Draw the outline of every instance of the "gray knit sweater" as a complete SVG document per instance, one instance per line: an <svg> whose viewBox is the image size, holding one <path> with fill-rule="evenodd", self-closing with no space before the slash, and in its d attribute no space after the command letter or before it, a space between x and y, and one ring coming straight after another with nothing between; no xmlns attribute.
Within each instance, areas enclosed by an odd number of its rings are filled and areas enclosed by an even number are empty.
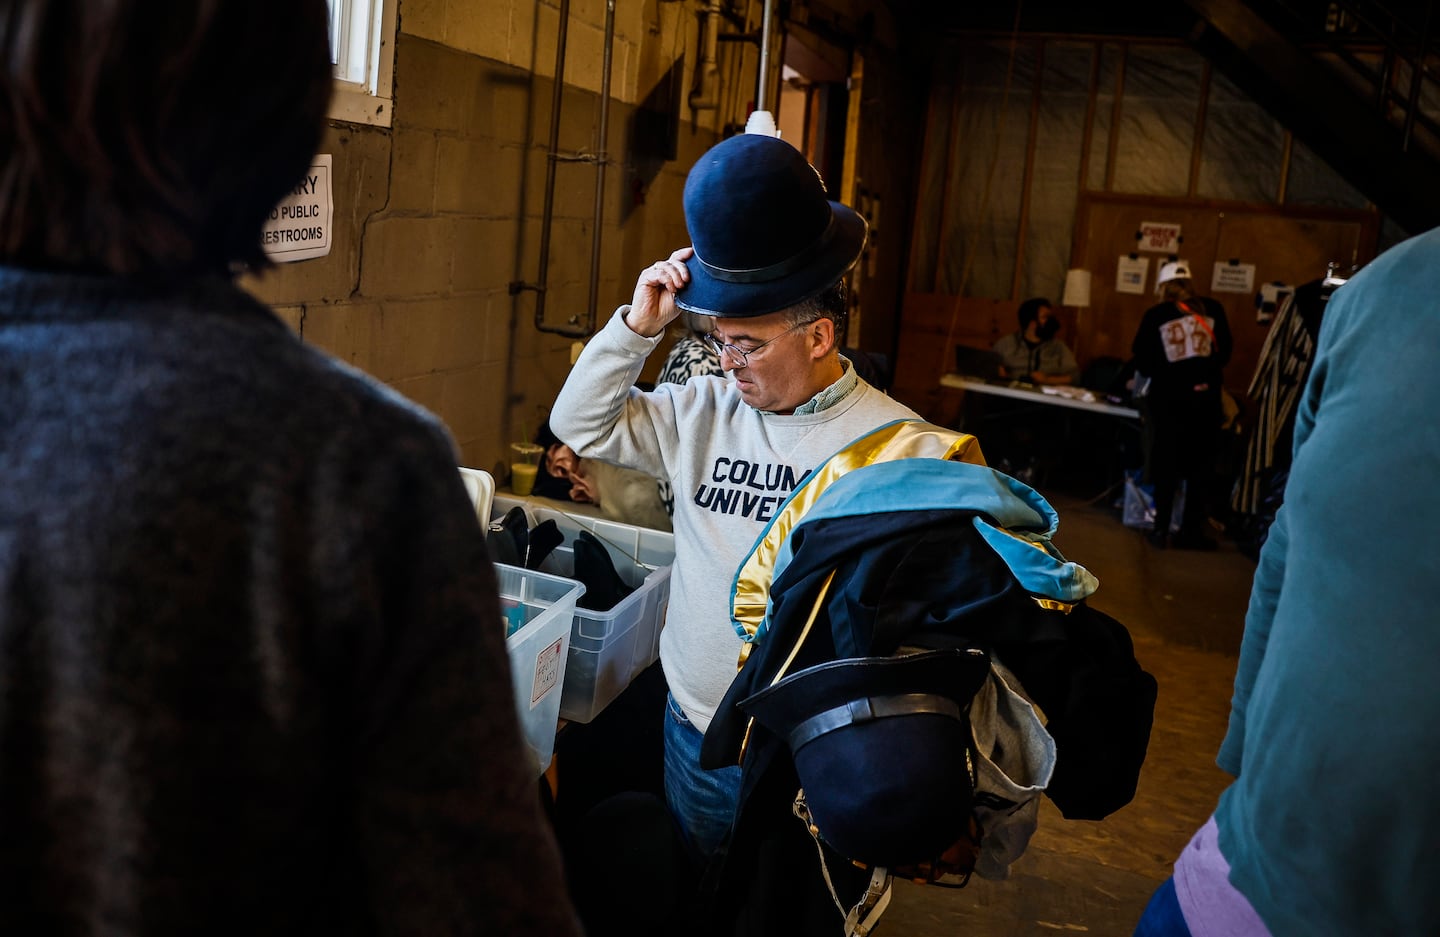
<svg viewBox="0 0 1440 937"><path fill-rule="evenodd" d="M446 436L436 420L381 386L303 345L273 315L223 279L154 286L0 268L0 935L577 934L515 717L493 575Z"/></svg>

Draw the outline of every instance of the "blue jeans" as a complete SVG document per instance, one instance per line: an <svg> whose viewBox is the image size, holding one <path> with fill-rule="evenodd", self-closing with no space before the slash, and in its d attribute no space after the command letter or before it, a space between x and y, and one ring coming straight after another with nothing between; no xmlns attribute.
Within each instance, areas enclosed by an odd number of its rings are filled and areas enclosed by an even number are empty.
<svg viewBox="0 0 1440 937"><path fill-rule="evenodd" d="M729 832L737 804L741 779L741 769L734 765L708 772L700 767L700 753L704 734L691 723L672 695L667 695L664 735L664 774L666 801L688 846L706 861L717 851Z"/></svg>
<svg viewBox="0 0 1440 937"><path fill-rule="evenodd" d="M1153 895L1135 929L1133 937L1192 937L1177 898L1173 876L1162 884Z"/></svg>

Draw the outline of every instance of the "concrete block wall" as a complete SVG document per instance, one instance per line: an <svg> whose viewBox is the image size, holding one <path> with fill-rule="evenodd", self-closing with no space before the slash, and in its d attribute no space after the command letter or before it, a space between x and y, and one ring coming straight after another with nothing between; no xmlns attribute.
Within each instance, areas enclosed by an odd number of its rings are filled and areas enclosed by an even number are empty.
<svg viewBox="0 0 1440 937"><path fill-rule="evenodd" d="M335 216L333 252L325 258L283 265L247 281L246 286L279 313L304 339L381 380L437 414L450 429L464 463L505 475L509 443L535 431L569 370L573 339L535 327L536 292L510 293L511 282L537 282L559 3L534 0L400 0L392 129L333 124L319 151L333 155ZM678 107L678 156L655 172L638 172L630 140L636 109L679 56L695 62L697 0L617 0L599 280L595 306L597 328L627 298L639 269L687 242L680 203L686 171L735 115ZM596 173L593 162L557 163L544 325L565 326L588 319ZM559 144L562 153L596 152L605 0L573 0L569 25ZM733 54L751 56L731 72L753 85L754 55L731 43Z"/></svg>

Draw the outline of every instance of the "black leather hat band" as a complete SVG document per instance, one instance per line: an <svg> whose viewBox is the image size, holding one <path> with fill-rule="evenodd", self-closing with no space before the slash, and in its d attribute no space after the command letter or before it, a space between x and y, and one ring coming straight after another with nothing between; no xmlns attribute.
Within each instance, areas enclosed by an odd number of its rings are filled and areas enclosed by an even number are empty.
<svg viewBox="0 0 1440 937"><path fill-rule="evenodd" d="M888 717L918 714L928 714L945 716L964 722L964 715L961 705L953 699L933 694L916 693L874 697L863 697L814 715L795 726L787 736L791 751L795 752L818 737L846 726Z"/></svg>
<svg viewBox="0 0 1440 937"><path fill-rule="evenodd" d="M711 277L725 282L742 284L775 281L790 275L803 268L823 252L834 238L838 227L832 210L829 221L822 235L796 255L774 264L763 267L746 269L728 269L714 265L704 260L696 250L694 257Z"/></svg>

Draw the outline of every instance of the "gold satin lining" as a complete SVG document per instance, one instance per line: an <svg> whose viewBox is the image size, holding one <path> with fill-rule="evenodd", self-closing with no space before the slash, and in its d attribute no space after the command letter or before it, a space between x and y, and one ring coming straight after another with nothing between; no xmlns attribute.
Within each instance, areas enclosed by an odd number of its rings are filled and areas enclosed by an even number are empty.
<svg viewBox="0 0 1440 937"><path fill-rule="evenodd" d="M1049 598L1031 595L1031 598L1037 605L1046 610L1055 611L1059 611L1068 615L1075 607L1075 603L1069 603Z"/></svg>
<svg viewBox="0 0 1440 937"><path fill-rule="evenodd" d="M775 518L764 537L745 560L737 576L732 605L733 619L753 638L765 616L774 566L782 545L792 530L834 481L850 471L870 464L906 458L935 458L985 465L976 437L919 421L911 420L882 427L851 443L831 457L803 483ZM753 646L751 641L742 644L737 669L743 666Z"/></svg>
<svg viewBox="0 0 1440 937"><path fill-rule="evenodd" d="M790 666L794 661L809 634L827 595L837 571L832 569L823 583L801 632L791 649L789 654L769 684L772 688L785 676ZM754 717L749 718L743 735L736 764L742 764L754 724Z"/></svg>

